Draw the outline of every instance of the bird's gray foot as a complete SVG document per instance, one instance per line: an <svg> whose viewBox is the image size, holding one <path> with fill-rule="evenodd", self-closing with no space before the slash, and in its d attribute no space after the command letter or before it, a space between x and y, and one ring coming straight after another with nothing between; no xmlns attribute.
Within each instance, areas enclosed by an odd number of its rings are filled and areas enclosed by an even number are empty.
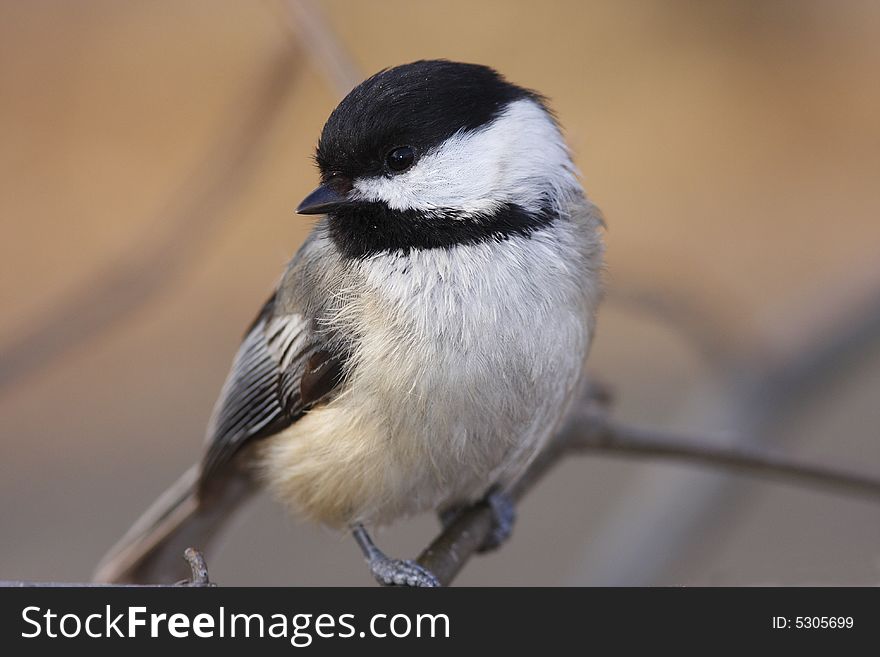
<svg viewBox="0 0 880 657"><path fill-rule="evenodd" d="M413 561L389 558L376 546L363 526L358 524L352 527L353 536L360 547L374 577L383 586L440 587L440 582L432 573Z"/></svg>
<svg viewBox="0 0 880 657"><path fill-rule="evenodd" d="M439 587L440 583L434 575L429 571L411 560L392 559L382 555L381 557L370 559L369 564L372 574L380 584L388 586L433 587Z"/></svg>
<svg viewBox="0 0 880 657"><path fill-rule="evenodd" d="M510 496L496 488L490 491L483 500L476 504L488 506L492 513L493 521L490 533L477 551L481 553L493 551L505 543L511 537L516 518L516 512L515 505ZM444 528L452 524L465 508L452 508L443 511L439 514L440 520Z"/></svg>

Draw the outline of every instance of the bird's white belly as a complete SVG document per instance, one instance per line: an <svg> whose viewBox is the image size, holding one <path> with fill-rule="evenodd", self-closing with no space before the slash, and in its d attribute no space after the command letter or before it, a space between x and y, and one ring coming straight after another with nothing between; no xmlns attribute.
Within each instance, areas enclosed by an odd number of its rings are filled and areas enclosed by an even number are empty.
<svg viewBox="0 0 880 657"><path fill-rule="evenodd" d="M309 517L337 527L353 522L384 523L411 513L477 499L494 483L506 483L517 475L555 427L578 380L589 339L583 302L568 296L576 286L564 285L554 290L521 283L534 265L513 257L480 271L462 270L448 252L426 251L409 256L436 259L419 269L437 274L417 281L409 275L408 258L387 256L384 262L373 261L370 273L344 292L347 315L336 318L349 331L358 326L358 343L341 393L328 403L311 411L285 431L262 442L260 460L268 482L282 500ZM464 262L480 266L479 244Z"/></svg>

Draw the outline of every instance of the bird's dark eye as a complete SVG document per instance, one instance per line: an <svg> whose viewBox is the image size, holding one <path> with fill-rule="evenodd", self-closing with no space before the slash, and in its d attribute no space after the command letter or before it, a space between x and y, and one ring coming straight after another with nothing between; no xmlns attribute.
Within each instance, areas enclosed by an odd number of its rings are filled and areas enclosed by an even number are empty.
<svg viewBox="0 0 880 657"><path fill-rule="evenodd" d="M411 167L415 160L415 149L409 146L403 146L391 150L386 157L386 164L391 171L399 173L404 171Z"/></svg>

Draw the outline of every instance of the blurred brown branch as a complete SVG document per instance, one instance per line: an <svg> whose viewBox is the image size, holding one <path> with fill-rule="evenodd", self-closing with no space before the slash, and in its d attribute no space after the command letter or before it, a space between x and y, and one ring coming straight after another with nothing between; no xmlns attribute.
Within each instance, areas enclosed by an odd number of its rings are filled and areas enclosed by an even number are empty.
<svg viewBox="0 0 880 657"><path fill-rule="evenodd" d="M285 42L267 66L257 89L246 94L245 106L234 107L229 129L215 139L215 145L199 162L193 171L165 204L165 210L148 224L169 227L155 239L140 239L136 247L93 275L66 299L38 318L15 339L0 349L0 393L48 366L79 346L109 330L167 288L194 262L197 252L231 215L227 210L251 179L287 98L296 81L305 53L313 56L332 82L335 91L343 95L360 80L360 74L351 56L335 36L318 8L306 0L284 0L285 19L297 37Z"/></svg>
<svg viewBox="0 0 880 657"><path fill-rule="evenodd" d="M138 240L137 245L114 263L93 274L81 287L40 317L18 338L0 349L0 393L49 365L79 346L105 332L167 288L192 264L198 251L230 216L228 209L251 180L276 124L288 94L294 85L301 60L298 49L292 43L284 43L259 78L258 88L247 92L246 107L235 106L230 128L218 137L190 175L167 202L165 210L148 224L168 228L155 238Z"/></svg>
<svg viewBox="0 0 880 657"><path fill-rule="evenodd" d="M320 8L311 0L282 0L280 9L283 14L283 20L292 30L297 40L302 43L303 51L313 59L329 81L334 91L341 99L364 78L348 49L335 33Z"/></svg>
<svg viewBox="0 0 880 657"><path fill-rule="evenodd" d="M730 332L726 330L721 317L696 303L694 299L684 297L671 288L660 289L650 286L631 283L614 285L607 289L605 303L615 305L625 310L649 317L677 332L700 357L711 366L720 371L731 364L738 355L737 350L738 345L731 342Z"/></svg>

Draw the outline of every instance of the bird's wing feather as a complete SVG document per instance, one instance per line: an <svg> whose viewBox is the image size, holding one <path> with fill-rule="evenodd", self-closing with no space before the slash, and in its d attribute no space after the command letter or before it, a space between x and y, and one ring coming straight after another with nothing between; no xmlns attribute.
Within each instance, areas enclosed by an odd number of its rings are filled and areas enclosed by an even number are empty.
<svg viewBox="0 0 880 657"><path fill-rule="evenodd" d="M279 432L297 420L309 408L326 397L341 381L342 360L312 328L308 319L295 312L276 313L276 299L274 294L265 305L249 330L241 344L215 407L207 432L208 447L203 460L200 482L202 487L231 461L247 442Z"/></svg>

